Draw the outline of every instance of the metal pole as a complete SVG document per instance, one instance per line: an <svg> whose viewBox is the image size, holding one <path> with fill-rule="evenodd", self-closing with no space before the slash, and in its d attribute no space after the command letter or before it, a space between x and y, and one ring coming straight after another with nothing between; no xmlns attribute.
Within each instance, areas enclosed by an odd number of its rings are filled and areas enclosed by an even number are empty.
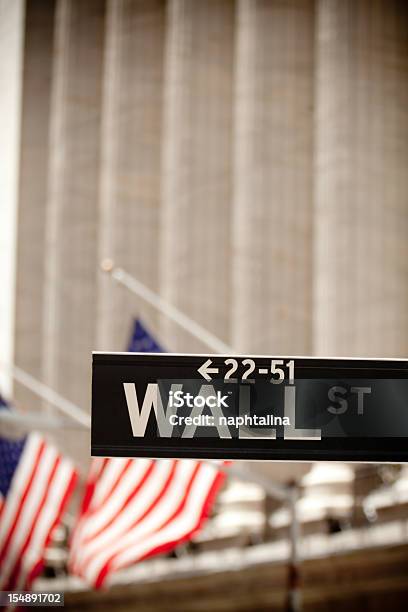
<svg viewBox="0 0 408 612"><path fill-rule="evenodd" d="M112 261L108 259L103 261L101 265L102 270L110 274L113 279L162 313L196 338L218 353L223 354L235 353L233 349L209 331L174 306L158 295L120 267L115 267Z"/></svg>
<svg viewBox="0 0 408 612"><path fill-rule="evenodd" d="M292 483L288 490L288 500L290 515L289 535L290 549L290 555L288 567L288 591L287 612L301 612L302 607L300 583L300 538L301 534L300 524L297 512L297 504L299 497L299 487L296 483Z"/></svg>
<svg viewBox="0 0 408 612"><path fill-rule="evenodd" d="M269 496L279 500L284 501L289 499L290 489L287 487L273 482L265 478L258 474L255 474L248 470L241 464L233 463L235 464L228 464L223 471L242 480L256 484L258 484Z"/></svg>
<svg viewBox="0 0 408 612"><path fill-rule="evenodd" d="M89 429L91 423L89 414L49 387L15 365L0 363L1 367L6 370L10 371L14 379L42 399L48 402L70 418L84 427Z"/></svg>
<svg viewBox="0 0 408 612"><path fill-rule="evenodd" d="M36 428L48 430L67 429L71 429L82 428L83 426L73 422L72 420L61 419L42 414L30 412L18 412L14 410L0 410L0 426L14 426L25 431Z"/></svg>

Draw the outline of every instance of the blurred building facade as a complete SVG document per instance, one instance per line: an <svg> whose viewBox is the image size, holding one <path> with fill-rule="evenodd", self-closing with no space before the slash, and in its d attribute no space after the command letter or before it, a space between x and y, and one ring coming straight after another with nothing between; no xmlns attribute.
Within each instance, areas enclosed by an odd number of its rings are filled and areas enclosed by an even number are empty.
<svg viewBox="0 0 408 612"><path fill-rule="evenodd" d="M17 71L1 65L2 91L15 92L11 104L18 119L9 139L17 147L15 175L2 171L12 188L2 204L3 232L14 226L15 257L5 263L9 291L1 297L3 355L83 408L89 410L91 350L125 350L133 316L140 315L169 351L207 352L207 348L100 273L100 259L108 257L242 353L394 356L408 355L408 10L404 0L208 0L201 2L181 0L0 0L1 30L7 33L17 23L17 37L1 36L2 56L13 58ZM14 392L20 406L39 407L39 399L17 384ZM85 444L80 433L63 441L74 455Z"/></svg>
<svg viewBox="0 0 408 612"><path fill-rule="evenodd" d="M397 0L0 0L0 261L0 363L12 362L84 409L90 410L91 350L126 350L133 317L140 316L167 351L208 352L207 348L100 272L100 260L108 257L241 353L407 357L408 341L408 4ZM302 495L299 505L306 555L337 554L350 545L401 544L401 550L386 549L375 557L370 549L329 565L325 559L305 565L306 600L314 610L322 596L322 574L327 582L326 601L335 601L338 576L358 582L341 593L374 592L381 571L388 573L382 589L406 594L406 516L408 500L408 471L398 478L361 466L356 474L346 465L322 473L303 464L257 464L257 474L283 483L298 477ZM193 545L202 551L268 540L267 559L287 558L288 511L257 488L232 484L219 498L217 514ZM88 431L68 430L54 433L59 446L75 458L84 472L89 455ZM54 410L0 370L0 389L12 395L21 410ZM281 567L265 569L265 607L285 595ZM238 584L251 595L260 570L258 565L250 572L241 569L230 584L232 607L241 596ZM340 532L321 543L322 535L350 521L363 532ZM377 527L369 531L367 519L375 517ZM232 563L227 550L219 565ZM263 551L246 549L250 559Z"/></svg>

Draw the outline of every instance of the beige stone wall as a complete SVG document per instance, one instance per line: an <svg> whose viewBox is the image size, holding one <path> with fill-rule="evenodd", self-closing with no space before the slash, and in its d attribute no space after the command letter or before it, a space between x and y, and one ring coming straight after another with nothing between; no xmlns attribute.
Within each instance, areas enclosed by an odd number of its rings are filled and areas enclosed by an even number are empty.
<svg viewBox="0 0 408 612"><path fill-rule="evenodd" d="M161 0L111 0L108 4L106 23L105 57L103 90L100 189L99 244L99 258L111 258L154 290L158 291L159 229L161 178L161 159L165 22L165 3ZM97 305L98 339L96 348L103 350L126 350L133 317L139 316L157 333L157 313L126 290L114 287L110 278L99 274L99 301Z"/></svg>
<svg viewBox="0 0 408 612"><path fill-rule="evenodd" d="M230 335L231 305L230 299L232 174L233 120L234 3L229 0L212 0L194 3L187 0L170 0L167 4L167 36L166 41L163 151L163 180L160 237L160 289L165 298L228 343ZM209 349L164 318L162 324L163 342L169 351L203 352Z"/></svg>
<svg viewBox="0 0 408 612"><path fill-rule="evenodd" d="M396 1L362 2L328 0L320 2L317 18L316 47L316 107L315 124L316 146L315 189L315 256L314 269L315 291L314 327L314 351L319 354L388 356L406 356L408 351L408 42L408 15L406 3Z"/></svg>
<svg viewBox="0 0 408 612"><path fill-rule="evenodd" d="M233 254L231 264L234 292L231 314L234 330L233 343L240 352L275 354L309 354L311 350L313 175L313 99L314 77L314 3L308 0L277 2L242 0L238 6L236 37L235 154L233 227Z"/></svg>
<svg viewBox="0 0 408 612"><path fill-rule="evenodd" d="M96 321L99 215L100 136L105 20L105 3L101 0L82 2L59 0L56 7L53 74L52 80L48 178L45 227L45 255L43 327L43 381L86 411L90 410L91 351L96 341ZM88 445L89 431L58 432L57 441L60 447L77 457L80 463L89 456Z"/></svg>
<svg viewBox="0 0 408 612"><path fill-rule="evenodd" d="M14 360L15 298L16 252L18 196L19 143L21 125L20 121L22 90L22 77L24 34L24 0L0 0L0 200L0 365L0 387L4 394L11 395L13 387L11 374L6 365Z"/></svg>
<svg viewBox="0 0 408 612"><path fill-rule="evenodd" d="M105 3L101 0L90 0L86 2L59 0L56 11L54 59L50 127L49 164L46 220L45 257L44 345L43 358L45 382L73 401L87 408L90 398L90 351L95 342L95 309L97 290L98 242L101 103L105 20Z"/></svg>
<svg viewBox="0 0 408 612"><path fill-rule="evenodd" d="M20 151L18 230L17 241L16 309L15 359L18 366L41 380L43 375L44 335L43 321L46 253L45 242L49 149L51 98L55 8L55 0L35 0L27 3L25 17L24 68L23 72ZM22 407L29 409L39 409L42 400L19 384L16 388L16 394Z"/></svg>

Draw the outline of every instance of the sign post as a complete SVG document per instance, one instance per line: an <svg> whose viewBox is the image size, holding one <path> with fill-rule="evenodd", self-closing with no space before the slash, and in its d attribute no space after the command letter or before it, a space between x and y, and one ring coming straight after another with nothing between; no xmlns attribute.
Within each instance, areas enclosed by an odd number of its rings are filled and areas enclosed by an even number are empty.
<svg viewBox="0 0 408 612"><path fill-rule="evenodd" d="M322 460L389 462L408 461L408 360L285 357L111 353L93 353L92 410L92 455L105 456L315 461Z"/></svg>

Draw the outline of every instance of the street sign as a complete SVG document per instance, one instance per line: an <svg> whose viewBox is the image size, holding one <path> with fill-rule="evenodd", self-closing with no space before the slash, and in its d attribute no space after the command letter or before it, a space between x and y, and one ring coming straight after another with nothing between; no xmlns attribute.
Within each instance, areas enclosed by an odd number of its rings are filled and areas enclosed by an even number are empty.
<svg viewBox="0 0 408 612"><path fill-rule="evenodd" d="M150 457L316 461L321 460L399 462L408 461L408 360L355 359L288 357L113 353L94 353L92 391L92 455L97 456Z"/></svg>

